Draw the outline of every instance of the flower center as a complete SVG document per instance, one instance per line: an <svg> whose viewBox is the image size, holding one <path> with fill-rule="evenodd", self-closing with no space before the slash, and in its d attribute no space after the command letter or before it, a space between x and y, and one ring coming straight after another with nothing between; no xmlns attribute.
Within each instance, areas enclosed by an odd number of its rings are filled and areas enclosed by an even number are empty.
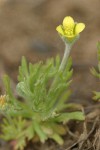
<svg viewBox="0 0 100 150"><path fill-rule="evenodd" d="M74 34L73 32L73 28L70 27L66 27L65 32L66 35L70 36Z"/></svg>

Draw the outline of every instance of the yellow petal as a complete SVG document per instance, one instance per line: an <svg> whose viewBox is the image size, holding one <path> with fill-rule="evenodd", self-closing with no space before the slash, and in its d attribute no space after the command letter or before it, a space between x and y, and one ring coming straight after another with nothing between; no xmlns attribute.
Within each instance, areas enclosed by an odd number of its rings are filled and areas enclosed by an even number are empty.
<svg viewBox="0 0 100 150"><path fill-rule="evenodd" d="M59 33L63 35L64 35L64 33L61 25L59 25L59 27L58 25L56 29L58 32Z"/></svg>
<svg viewBox="0 0 100 150"><path fill-rule="evenodd" d="M85 24L83 23L79 23L77 24L76 25L75 30L75 34L78 34L84 30L85 26Z"/></svg>
<svg viewBox="0 0 100 150"><path fill-rule="evenodd" d="M64 28L68 27L69 28L74 28L75 23L74 22L73 18L69 16L68 16L64 18L63 23Z"/></svg>

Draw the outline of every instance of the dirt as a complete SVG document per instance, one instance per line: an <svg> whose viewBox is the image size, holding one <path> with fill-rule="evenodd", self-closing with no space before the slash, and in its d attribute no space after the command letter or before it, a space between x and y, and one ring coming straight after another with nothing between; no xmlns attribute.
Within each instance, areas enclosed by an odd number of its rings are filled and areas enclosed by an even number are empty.
<svg viewBox="0 0 100 150"><path fill-rule="evenodd" d="M68 125L69 129L74 134L67 133L64 137L65 144L61 147L51 140L49 140L44 144L40 143L36 144L30 143L26 149L27 150L75 150L100 150L100 116L100 104L92 100L93 95L92 91L96 90L100 92L100 82L96 78L91 75L90 70L91 66L97 66L97 51L96 47L97 43L100 39L100 0L86 0L82 1L78 0L42 0L0 0L0 93L3 93L4 91L2 80L2 76L6 73L12 78L13 89L15 89L15 85L17 81L18 67L20 63L21 58L23 55L30 61L34 63L40 60L46 60L47 58L57 56L55 55L59 53L62 57L63 53L64 45L57 33L55 29L57 25L61 23L63 18L67 15L72 16L78 22L83 22L86 24L86 28L82 34L79 41L75 45L72 50L71 55L73 59L73 69L74 67L73 81L71 87L73 93L69 101L82 104L86 115L86 122L75 122L71 121ZM1 140L0 141L0 150L9 150L9 144Z"/></svg>

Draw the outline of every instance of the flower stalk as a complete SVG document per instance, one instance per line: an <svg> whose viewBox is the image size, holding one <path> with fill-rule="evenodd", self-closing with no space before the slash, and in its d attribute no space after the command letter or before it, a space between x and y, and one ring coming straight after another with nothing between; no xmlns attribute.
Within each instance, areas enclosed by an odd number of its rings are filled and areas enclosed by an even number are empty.
<svg viewBox="0 0 100 150"><path fill-rule="evenodd" d="M59 70L60 72L62 69L62 72L65 68L70 54L72 46L72 44L69 44L65 43L65 50L62 61L60 65Z"/></svg>
<svg viewBox="0 0 100 150"><path fill-rule="evenodd" d="M65 68L67 64L67 63L70 53L72 46L79 38L79 33L83 31L85 27L85 24L83 23L78 23L74 22L73 18L69 16L68 16L64 18L62 25L57 26L56 30L57 30L65 44L65 50L63 58L60 66L59 71L62 70L62 72Z"/></svg>

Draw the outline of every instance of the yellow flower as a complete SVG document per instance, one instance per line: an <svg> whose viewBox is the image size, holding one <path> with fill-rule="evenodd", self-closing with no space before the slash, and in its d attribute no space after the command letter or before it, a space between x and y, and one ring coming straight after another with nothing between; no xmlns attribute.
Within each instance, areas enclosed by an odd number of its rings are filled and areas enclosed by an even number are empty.
<svg viewBox="0 0 100 150"><path fill-rule="evenodd" d="M69 16L68 16L64 18L62 25L57 26L56 31L57 29L58 33L59 33L63 36L66 37L69 42L73 41L78 35L79 37L79 33L83 31L85 27L85 24L83 23L78 23L74 22L73 18Z"/></svg>
<svg viewBox="0 0 100 150"><path fill-rule="evenodd" d="M1 95L0 98L0 107L3 108L6 106L6 95Z"/></svg>

